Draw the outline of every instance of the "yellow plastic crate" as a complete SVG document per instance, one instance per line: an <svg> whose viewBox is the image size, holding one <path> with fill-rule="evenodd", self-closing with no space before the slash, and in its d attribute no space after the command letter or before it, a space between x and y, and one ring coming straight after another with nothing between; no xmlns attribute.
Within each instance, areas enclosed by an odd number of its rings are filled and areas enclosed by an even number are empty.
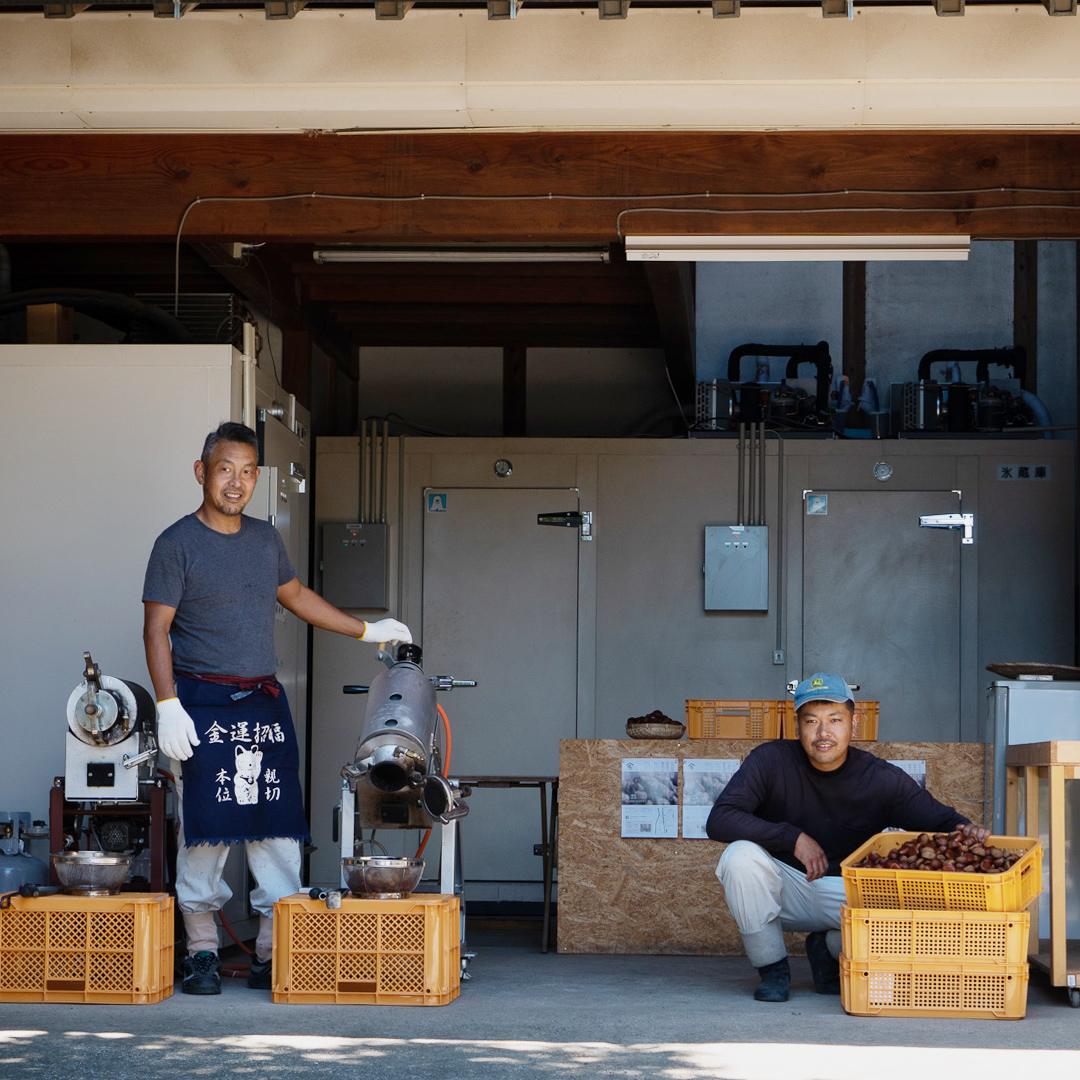
<svg viewBox="0 0 1080 1080"><path fill-rule="evenodd" d="M876 701L858 701L855 707L855 731L853 736L855 741L876 741L878 737L880 703ZM783 703L785 707L782 719L783 737L790 739L797 738L795 709L793 699L788 699Z"/></svg>
<svg viewBox="0 0 1080 1080"><path fill-rule="evenodd" d="M770 700L689 699L685 702L687 737L693 739L755 739L768 740L780 737L783 708L786 702Z"/></svg>
<svg viewBox="0 0 1080 1080"><path fill-rule="evenodd" d="M950 910L1022 912L1042 889L1042 848L1038 839L1027 837L992 836L985 844L1005 849L1024 851L1023 856L1012 868L1001 874L994 874L866 868L853 866L872 851L883 855L921 834L897 831L877 834L841 862L847 905L853 908L916 910Z"/></svg>
<svg viewBox="0 0 1080 1080"><path fill-rule="evenodd" d="M125 893L104 897L82 897L64 894L33 898L11 897L11 907L0 910L0 1001L106 1004L153 1004L173 995L173 898L164 894Z"/></svg>
<svg viewBox="0 0 1080 1080"><path fill-rule="evenodd" d="M950 963L971 961L1012 965L1027 963L1030 916L1026 913L973 911L906 911L882 909L853 909L844 905L841 910L842 952L849 961L923 961L934 960Z"/></svg>
<svg viewBox="0 0 1080 1080"><path fill-rule="evenodd" d="M274 904L273 1002L298 1004L445 1005L457 998L460 991L460 905L456 895L415 894L403 900L370 900L345 896L340 909L328 909L324 902L299 893Z"/></svg>
<svg viewBox="0 0 1080 1080"><path fill-rule="evenodd" d="M840 958L841 1000L844 1010L853 1015L903 1017L981 1019L1019 1019L1025 1015L1028 983L1028 965L998 965L970 962L949 963L889 961L850 961L843 954Z"/></svg>

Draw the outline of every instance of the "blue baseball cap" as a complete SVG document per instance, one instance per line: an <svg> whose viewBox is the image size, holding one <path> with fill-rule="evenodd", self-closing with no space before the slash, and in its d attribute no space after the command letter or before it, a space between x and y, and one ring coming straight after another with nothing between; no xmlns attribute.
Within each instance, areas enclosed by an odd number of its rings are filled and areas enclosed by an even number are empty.
<svg viewBox="0 0 1080 1080"><path fill-rule="evenodd" d="M835 674L818 673L796 685L794 693L794 705L796 710L806 703L813 701L824 701L840 703L849 702L854 703L854 694L852 689L843 677Z"/></svg>

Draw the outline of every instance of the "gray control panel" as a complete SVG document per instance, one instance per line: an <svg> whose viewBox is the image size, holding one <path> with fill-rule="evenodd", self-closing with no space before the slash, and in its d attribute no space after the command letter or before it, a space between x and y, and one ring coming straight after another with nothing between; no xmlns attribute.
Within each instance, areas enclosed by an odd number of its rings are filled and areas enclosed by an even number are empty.
<svg viewBox="0 0 1080 1080"><path fill-rule="evenodd" d="M359 523L329 522L322 526L322 597L342 609L383 610L388 609L387 525L383 523Z"/></svg>
<svg viewBox="0 0 1080 1080"><path fill-rule="evenodd" d="M704 609L708 611L768 611L769 561L768 526L719 525L705 527Z"/></svg>

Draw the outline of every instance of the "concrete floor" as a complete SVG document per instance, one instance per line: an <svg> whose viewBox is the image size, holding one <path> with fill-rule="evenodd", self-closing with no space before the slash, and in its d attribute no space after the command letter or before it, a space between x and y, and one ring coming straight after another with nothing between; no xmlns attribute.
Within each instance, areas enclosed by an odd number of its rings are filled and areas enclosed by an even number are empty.
<svg viewBox="0 0 1080 1080"><path fill-rule="evenodd" d="M1062 1077L1080 1072L1080 1009L1069 1008L1064 990L1050 988L1044 976L1032 973L1025 1018L1018 1021L866 1018L845 1015L838 999L814 995L805 959L793 959L792 998L785 1004L760 1004L751 999L757 977L744 958L541 955L538 932L488 927L469 930L470 976L456 1002L438 1007L274 1005L268 992L250 991L242 981L226 981L221 997L175 996L153 1006L0 1004L0 1080L145 1080L233 1074L246 1080L318 1080L345 1075L406 1080L421 1078L657 1077L666 1080L910 1080L921 1073L927 1080L1015 1080L1019 1077Z"/></svg>

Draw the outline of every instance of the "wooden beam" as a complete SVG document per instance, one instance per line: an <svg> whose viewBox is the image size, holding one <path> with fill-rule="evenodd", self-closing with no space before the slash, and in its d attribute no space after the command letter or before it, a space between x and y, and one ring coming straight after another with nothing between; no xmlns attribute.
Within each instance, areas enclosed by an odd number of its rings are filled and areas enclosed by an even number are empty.
<svg viewBox="0 0 1080 1080"><path fill-rule="evenodd" d="M283 353L282 364L282 387L288 392L294 395L301 405L310 409L311 397L311 335L305 330L282 330Z"/></svg>
<svg viewBox="0 0 1080 1080"><path fill-rule="evenodd" d="M1026 370L1025 389L1037 394L1038 380L1037 302L1038 296L1038 241L1025 240L1014 243L1013 337L1013 344L1024 348L1026 353Z"/></svg>
<svg viewBox="0 0 1080 1080"><path fill-rule="evenodd" d="M968 233L977 239L1080 238L1080 132L918 131L746 132L408 132L331 135L255 134L9 134L0 139L0 192L5 240L90 239L176 240L182 217L184 242L249 241L403 243L619 243L621 234L686 232L841 233ZM649 213L648 207L723 210L718 215ZM896 194L858 194L883 189Z"/></svg>
<svg viewBox="0 0 1080 1080"><path fill-rule="evenodd" d="M696 389L695 341L696 340L694 266L686 263L659 263L646 265L646 275L652 294L668 372L678 398L688 415L694 412Z"/></svg>
<svg viewBox="0 0 1080 1080"><path fill-rule="evenodd" d="M527 351L525 346L517 345L503 348L502 434L507 437L524 437L527 433Z"/></svg>
<svg viewBox="0 0 1080 1080"><path fill-rule="evenodd" d="M862 393L866 375L866 262L844 262L843 269L842 323L843 327L842 360L842 372L848 379L854 407ZM854 411L849 416L849 423L856 418Z"/></svg>

